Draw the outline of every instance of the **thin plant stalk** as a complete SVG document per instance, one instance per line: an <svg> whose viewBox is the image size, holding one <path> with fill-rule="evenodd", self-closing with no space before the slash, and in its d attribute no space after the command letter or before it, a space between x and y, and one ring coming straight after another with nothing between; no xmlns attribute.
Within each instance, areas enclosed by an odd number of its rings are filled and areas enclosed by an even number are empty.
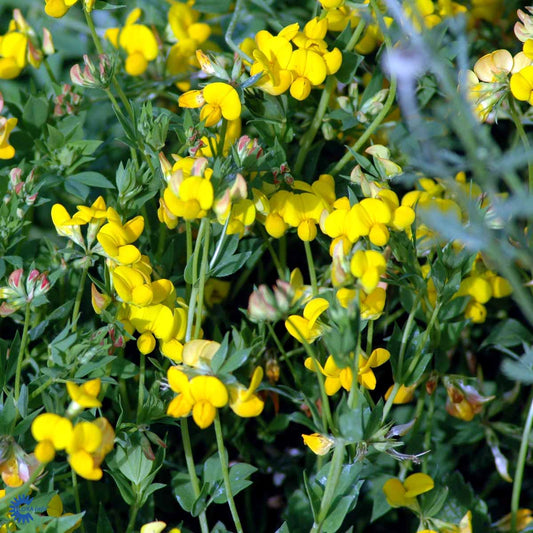
<svg viewBox="0 0 533 533"><path fill-rule="evenodd" d="M336 496L336 490L342 470L345 448L345 442L341 439L337 439L335 445L326 484L322 498L320 508L317 519L319 521L314 523L310 533L320 533L324 522L327 517L333 501Z"/></svg>
<svg viewBox="0 0 533 533"><path fill-rule="evenodd" d="M138 425L140 422L140 417L142 408L144 401L144 386L145 382L146 360L146 355L140 351L140 371L139 375L138 396L137 415L136 419Z"/></svg>
<svg viewBox="0 0 533 533"><path fill-rule="evenodd" d="M180 423L182 442L186 460L187 469L195 497L197 499L200 495L200 487L193 456L188 425L188 421L185 417L181 419ZM200 526L202 533L209 533L209 529L205 512L203 510L199 515Z"/></svg>
<svg viewBox="0 0 533 533"><path fill-rule="evenodd" d="M533 393L531 397L529 408L522 436L515 473L514 477L511 504L511 533L517 533L517 513L518 511L522 486L525 466L529 445L529 438L533 425Z"/></svg>
<svg viewBox="0 0 533 533"><path fill-rule="evenodd" d="M17 358L17 362L15 380L15 389L14 396L15 402L18 402L19 397L20 393L21 381L21 377L22 365L28 341L28 337L31 313L31 306L29 301L26 304L24 321L22 337L21 336L20 346Z"/></svg>
<svg viewBox="0 0 533 533"><path fill-rule="evenodd" d="M79 316L79 312L84 289L85 282L87 275L89 267L89 262L87 262L82 271L80 281L77 292L74 306L72 316L72 330L74 333L77 329L77 324Z"/></svg>
<svg viewBox="0 0 533 533"><path fill-rule="evenodd" d="M315 298L318 294L318 288L316 272L312 253L309 241L303 241L305 250L309 273L312 289L312 294Z"/></svg>
<svg viewBox="0 0 533 533"><path fill-rule="evenodd" d="M79 494L79 490L77 480L77 476L75 471L71 468L71 476L74 495L76 512L81 514L81 506ZM85 533L85 528L82 520L80 525L82 533Z"/></svg>
<svg viewBox="0 0 533 533"><path fill-rule="evenodd" d="M204 301L204 293L207 273L209 260L210 230L210 221L205 217L202 221L206 220L207 222L202 236L203 244L203 253L200 268L198 296L195 327L194 330L194 338L198 338L201 326Z"/></svg>
<svg viewBox="0 0 533 533"><path fill-rule="evenodd" d="M227 458L225 452L222 430L219 415L217 410L214 422L218 452L223 476L227 500L237 533L243 533L242 527L236 506L233 498L228 467Z"/></svg>

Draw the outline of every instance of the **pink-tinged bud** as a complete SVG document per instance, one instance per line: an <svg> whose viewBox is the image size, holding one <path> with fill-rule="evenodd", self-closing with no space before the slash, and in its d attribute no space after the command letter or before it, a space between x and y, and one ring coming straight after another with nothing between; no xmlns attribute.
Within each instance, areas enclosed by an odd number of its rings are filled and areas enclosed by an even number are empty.
<svg viewBox="0 0 533 533"><path fill-rule="evenodd" d="M45 273L44 272L41 276L40 292L43 293L47 292L50 290L51 286L50 282Z"/></svg>
<svg viewBox="0 0 533 533"><path fill-rule="evenodd" d="M236 176L235 181L231 187L230 192L232 200L247 198L247 184L243 176L239 172Z"/></svg>
<svg viewBox="0 0 533 533"><path fill-rule="evenodd" d="M36 193L32 195L29 195L26 199L26 203L28 206L32 206L35 202L38 196L38 194Z"/></svg>
<svg viewBox="0 0 533 533"><path fill-rule="evenodd" d="M3 95L0 91L0 112L2 111L4 104L4 100Z"/></svg>
<svg viewBox="0 0 533 533"><path fill-rule="evenodd" d="M0 317L5 317L10 315L14 313L17 309L17 308L11 306L6 302L2 302L0 305Z"/></svg>
<svg viewBox="0 0 533 533"><path fill-rule="evenodd" d="M18 195L19 195L21 191L24 187L24 183L17 183L14 188L14 192Z"/></svg>
<svg viewBox="0 0 533 533"><path fill-rule="evenodd" d="M244 154L247 149L248 146L251 141L250 137L248 135L244 135L239 138L237 148L239 153L243 153Z"/></svg>
<svg viewBox="0 0 533 533"><path fill-rule="evenodd" d="M230 189L226 189L222 197L216 200L213 207L213 210L218 217L224 217L225 221L225 216L230 215L228 211L231 206L231 198Z"/></svg>
<svg viewBox="0 0 533 533"><path fill-rule="evenodd" d="M32 169L30 173L26 179L26 183L28 184L33 183L35 176L35 169Z"/></svg>
<svg viewBox="0 0 533 533"><path fill-rule="evenodd" d="M101 314L104 309L108 306L111 300L110 297L99 292L94 284L91 284L91 300L93 308L96 314ZM113 339L114 332L112 336Z"/></svg>
<svg viewBox="0 0 533 533"><path fill-rule="evenodd" d="M178 169L172 173L168 182L168 185L172 192L179 198L179 194L180 186L184 179L183 173L182 169Z"/></svg>
<svg viewBox="0 0 533 533"><path fill-rule="evenodd" d="M158 156L160 164L161 169L165 180L168 184L168 181L172 173L172 166L171 164L166 157L163 152L159 152Z"/></svg>
<svg viewBox="0 0 533 533"><path fill-rule="evenodd" d="M75 85L84 86L85 86L85 82L82 75L81 68L79 64L77 64L70 68L70 76L72 81Z"/></svg>
<svg viewBox="0 0 533 533"><path fill-rule="evenodd" d="M13 18L15 21L17 28L21 33L33 35L35 33L31 27L27 22L18 8L13 10Z"/></svg>
<svg viewBox="0 0 533 533"><path fill-rule="evenodd" d="M203 176L204 172L208 165L208 161L206 157L203 157L196 159L192 167L191 172L191 176Z"/></svg>
<svg viewBox="0 0 533 533"><path fill-rule="evenodd" d="M55 49L51 32L46 28L43 28L43 34L42 49L45 55L50 55L55 53Z"/></svg>
<svg viewBox="0 0 533 533"><path fill-rule="evenodd" d="M22 169L17 167L18 168L13 168L10 172L9 177L10 175L10 180L13 186L15 186L21 182Z"/></svg>
<svg viewBox="0 0 533 533"><path fill-rule="evenodd" d="M42 62L43 56L42 51L35 47L31 40L28 40L28 44L27 57L28 61L34 68L38 68Z"/></svg>
<svg viewBox="0 0 533 533"><path fill-rule="evenodd" d="M277 280L274 289L274 295L278 309L283 314L287 313L291 305L292 301L294 297L294 290L290 283L286 282L282 280Z"/></svg>
<svg viewBox="0 0 533 533"><path fill-rule="evenodd" d="M24 210L20 208L17 208L16 211L16 215L21 221L24 217Z"/></svg>
<svg viewBox="0 0 533 533"><path fill-rule="evenodd" d="M54 108L53 115L55 117L61 117L65 115L65 112L60 104L56 104Z"/></svg>
<svg viewBox="0 0 533 533"><path fill-rule="evenodd" d="M286 173L290 172L290 169L287 163L282 163L280 167L280 172L282 173Z"/></svg>
<svg viewBox="0 0 533 533"><path fill-rule="evenodd" d="M12 288L18 290L20 287L21 283L21 278L23 274L23 270L24 269L21 268L17 269L11 273L8 279L8 283Z"/></svg>
<svg viewBox="0 0 533 533"><path fill-rule="evenodd" d="M27 280L28 282L32 282L39 277L40 274L38 270L37 269L33 269L28 276Z"/></svg>

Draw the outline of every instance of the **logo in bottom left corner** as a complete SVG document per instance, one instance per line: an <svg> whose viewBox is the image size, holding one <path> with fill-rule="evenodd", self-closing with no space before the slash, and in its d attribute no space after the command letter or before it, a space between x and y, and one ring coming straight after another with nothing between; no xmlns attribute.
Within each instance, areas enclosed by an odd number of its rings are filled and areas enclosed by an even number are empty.
<svg viewBox="0 0 533 533"><path fill-rule="evenodd" d="M18 523L22 524L26 524L33 520L33 516L31 514L34 510L31 505L33 498L28 495L19 495L12 500L9 507L9 511L13 520Z"/></svg>

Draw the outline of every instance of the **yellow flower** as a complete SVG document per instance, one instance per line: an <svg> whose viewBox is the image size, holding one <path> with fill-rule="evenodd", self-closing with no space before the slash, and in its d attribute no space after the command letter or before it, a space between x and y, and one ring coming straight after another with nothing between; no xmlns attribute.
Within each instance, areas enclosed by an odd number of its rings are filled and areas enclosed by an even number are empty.
<svg viewBox="0 0 533 533"><path fill-rule="evenodd" d="M55 451L65 449L68 445L71 439L73 430L71 421L56 414L48 413L44 413L37 416L32 422L31 431L34 438L38 443L35 449L35 456L40 462L45 463L52 461L55 455Z"/></svg>
<svg viewBox="0 0 533 533"><path fill-rule="evenodd" d="M304 100L310 95L311 88L319 85L324 82L327 75L327 67L324 58L319 54L313 51L306 49L298 49L292 53L288 68L293 72L293 80L290 86L290 92L293 97L298 100Z"/></svg>
<svg viewBox="0 0 533 533"><path fill-rule="evenodd" d="M402 384L399 388L393 401L393 404L403 404L411 402L414 397L414 393L417 385L407 386ZM388 400L391 394L393 389L393 385L391 385L385 394L385 400Z"/></svg>
<svg viewBox="0 0 533 533"><path fill-rule="evenodd" d="M533 522L533 512L529 509L523 508L517 510L516 531L519 532L524 530L529 524ZM501 532L507 532L511 531L511 514L509 513L493 524L491 525Z"/></svg>
<svg viewBox="0 0 533 533"><path fill-rule="evenodd" d="M314 298L305 305L303 313L303 317L298 315L292 315L285 321L285 325L289 333L300 342L306 341L308 343L312 343L323 333L325 328L321 323L317 321L320 315L326 311L329 307L329 302L323 298Z"/></svg>
<svg viewBox="0 0 533 533"><path fill-rule="evenodd" d="M164 192L164 201L166 206L171 213L177 217L181 217L187 220L192 220L205 217L213 206L214 200L214 190L210 178L211 172L206 171L211 169L206 169L204 178L198 175L193 175L187 176L183 171L179 170L173 173Z"/></svg>
<svg viewBox="0 0 533 533"><path fill-rule="evenodd" d="M0 37L0 79L12 79L18 76L27 63L27 56L28 38L24 33L17 31L9 31L4 35Z"/></svg>
<svg viewBox="0 0 533 533"><path fill-rule="evenodd" d="M426 474L420 473L416 473L407 477L403 484L398 478L391 478L384 484L383 489L388 503L393 507L399 507L403 506L410 507L416 503L416 496L434 489L434 482L432 478Z"/></svg>
<svg viewBox="0 0 533 533"><path fill-rule="evenodd" d="M78 0L45 0L45 13L50 16L55 18L59 18L64 16L67 12Z"/></svg>
<svg viewBox="0 0 533 533"><path fill-rule="evenodd" d="M358 279L365 292L370 293L376 288L380 280L380 277L386 272L386 261L383 255L376 251L372 250L358 250L352 257L350 264L351 273Z"/></svg>
<svg viewBox="0 0 533 533"><path fill-rule="evenodd" d="M211 360L220 347L220 343L213 341L202 339L196 339L186 343L183 352L183 361L186 365L197 368L209 369Z"/></svg>
<svg viewBox="0 0 533 533"><path fill-rule="evenodd" d="M213 376L196 376L189 382L187 376L177 367L170 367L167 373L169 384L172 390L179 394L171 402L167 409L167 414L176 418L188 416L192 410L193 419L200 428L204 429L211 425L216 415L216 409L226 405L229 399L228 392L224 384L217 378Z"/></svg>
<svg viewBox="0 0 533 533"><path fill-rule="evenodd" d="M201 91L197 90L189 91L181 95L178 100L179 107L196 108L202 107L200 114L200 119L204 121L206 126L209 127L218 123L222 117L228 120L235 120L241 116L241 104L239 96L237 92L231 85L221 82L217 82L206 85Z"/></svg>
<svg viewBox="0 0 533 533"><path fill-rule="evenodd" d="M305 445L306 445L317 455L324 455L328 453L335 443L333 439L324 435L318 433L314 433L309 435L303 433L302 436Z"/></svg>
<svg viewBox="0 0 533 533"><path fill-rule="evenodd" d="M285 92L291 84L292 80L292 75L289 69L289 64L293 51L289 38L280 34L274 36L265 30L260 30L255 37L256 49L252 51L254 60L250 73L253 76L262 72L266 74L257 82L258 86L270 94L275 95L279 95Z"/></svg>
<svg viewBox="0 0 533 533"><path fill-rule="evenodd" d="M15 155L15 151L14 147L9 144L9 137L12 131L17 124L18 120L15 118L11 118L7 119L4 117L0 117L0 159L12 159Z"/></svg>
<svg viewBox="0 0 533 533"><path fill-rule="evenodd" d="M533 65L529 65L511 76L510 83L510 88L511 92L516 99L522 101L526 101L531 105L533 105Z"/></svg>
<svg viewBox="0 0 533 533"><path fill-rule="evenodd" d="M156 59L158 52L158 48L157 41L154 34L147 26L136 23L142 13L141 8L135 8L128 16L122 31L118 28L112 28L107 30L105 36L115 47L119 46L126 51L127 55L125 66L126 72L134 77L143 74L146 70L148 66L148 62Z"/></svg>
<svg viewBox="0 0 533 533"><path fill-rule="evenodd" d="M251 380L250 385L247 389L240 384L229 386L230 397L229 404L230 408L240 417L254 417L260 415L264 406L264 401L254 392L260 384L263 377L263 371L262 367L257 367L254 371Z"/></svg>
<svg viewBox="0 0 533 533"><path fill-rule="evenodd" d="M100 480L103 474L100 466L104 458L113 448L115 434L113 429L109 423L105 418L98 418L93 422L81 421L73 428L71 439L66 448L66 450L69 455L68 460L73 470L82 477L89 480Z"/></svg>
<svg viewBox="0 0 533 533"><path fill-rule="evenodd" d="M118 214L114 209L108 208L108 218L109 222L100 229L97 235L97 239L108 256L111 259L117 264L122 265L130 265L136 263L141 260L141 254L137 248L131 244L139 238L144 228L144 218L138 215L124 224L123 225Z"/></svg>
<svg viewBox="0 0 533 533"><path fill-rule="evenodd" d="M137 345L140 352L144 354L152 353L156 345L156 338L165 341L170 341L175 333L176 317L179 321L179 316L175 316L174 312L162 303L140 307L134 306L129 306L129 320L136 330L141 334L137 340Z"/></svg>
<svg viewBox="0 0 533 533"><path fill-rule="evenodd" d="M80 386L73 382L69 381L66 384L68 393L72 401L84 408L88 408L101 407L101 402L97 399L100 392L101 384L100 378L94 379L84 383Z"/></svg>

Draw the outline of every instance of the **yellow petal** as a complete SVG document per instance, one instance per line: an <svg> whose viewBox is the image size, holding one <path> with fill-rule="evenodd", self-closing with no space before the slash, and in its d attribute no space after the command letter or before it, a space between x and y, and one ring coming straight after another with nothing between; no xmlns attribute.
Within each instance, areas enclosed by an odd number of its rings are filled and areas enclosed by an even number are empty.
<svg viewBox="0 0 533 533"><path fill-rule="evenodd" d="M423 473L416 473L407 477L407 478L404 482L404 486L406 490L405 496L409 498L410 497L414 497L418 495L429 491L434 488L434 482L432 478L428 475Z"/></svg>

